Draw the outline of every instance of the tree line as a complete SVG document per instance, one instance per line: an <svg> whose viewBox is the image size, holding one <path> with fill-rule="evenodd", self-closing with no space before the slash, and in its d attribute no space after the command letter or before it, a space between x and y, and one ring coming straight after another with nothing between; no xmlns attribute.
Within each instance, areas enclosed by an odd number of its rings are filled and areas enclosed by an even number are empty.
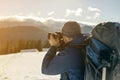
<svg viewBox="0 0 120 80"><path fill-rule="evenodd" d="M11 40L9 40L4 42L0 41L0 54L4 54L15 53L20 52L20 50L27 49L39 49L37 50L42 51L42 41L40 40L24 40L22 39L17 41Z"/></svg>

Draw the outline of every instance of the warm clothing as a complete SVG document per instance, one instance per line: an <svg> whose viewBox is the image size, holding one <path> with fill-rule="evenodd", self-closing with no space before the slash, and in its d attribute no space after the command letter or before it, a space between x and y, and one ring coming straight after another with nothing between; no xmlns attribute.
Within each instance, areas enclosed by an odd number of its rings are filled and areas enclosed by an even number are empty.
<svg viewBox="0 0 120 80"><path fill-rule="evenodd" d="M56 55L57 49L57 48L53 46L51 47L50 48L45 56L43 60L42 67L42 73L46 74L51 75L61 74L61 80L84 80L84 59L83 57L80 49L72 46L72 45L76 44L74 45L82 43L86 37L85 37L82 35L78 35L76 36L75 36L72 42L70 42L68 46L62 51L61 51L57 54ZM67 79L68 78L70 79Z"/></svg>
<svg viewBox="0 0 120 80"><path fill-rule="evenodd" d="M66 22L63 27L61 32L62 32L63 35L68 37L72 37L72 38L76 35L80 34L81 33L81 29L80 24L74 21L68 21L70 22Z"/></svg>

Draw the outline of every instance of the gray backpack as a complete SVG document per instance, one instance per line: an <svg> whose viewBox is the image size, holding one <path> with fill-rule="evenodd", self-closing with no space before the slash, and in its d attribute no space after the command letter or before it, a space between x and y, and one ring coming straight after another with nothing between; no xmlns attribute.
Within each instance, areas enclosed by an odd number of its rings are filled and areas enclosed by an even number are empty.
<svg viewBox="0 0 120 80"><path fill-rule="evenodd" d="M86 62L86 63L85 80L102 80L102 68L105 67L106 67L106 80L120 80L120 23L114 22L108 22L104 23L101 23L95 26L95 27L92 31L91 33L92 37L90 39L90 43L86 48L87 57Z"/></svg>
<svg viewBox="0 0 120 80"><path fill-rule="evenodd" d="M99 40L110 47L110 48L115 49L116 49L119 55L120 55L120 23L114 22L109 22L105 23L101 23L96 26L92 31L93 32L91 32L93 37Z"/></svg>

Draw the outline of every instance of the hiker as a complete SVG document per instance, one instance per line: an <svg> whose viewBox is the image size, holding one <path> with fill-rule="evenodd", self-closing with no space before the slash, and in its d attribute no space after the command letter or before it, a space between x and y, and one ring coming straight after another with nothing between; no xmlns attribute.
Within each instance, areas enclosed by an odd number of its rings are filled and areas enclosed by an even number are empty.
<svg viewBox="0 0 120 80"><path fill-rule="evenodd" d="M81 50L78 48L73 46L75 45L83 43L86 37L81 33L81 29L79 24L77 22L73 21L70 21L66 22L62 28L61 32L63 37L63 40L65 44L65 48L57 53L58 47L60 46L59 39L53 37L55 36L51 35L50 36L49 42L51 47L50 48L46 54L43 60L42 67L42 73L45 74L50 75L54 75L61 74L61 76L60 80L84 80L84 68L85 70L84 61L84 56L82 54Z"/></svg>

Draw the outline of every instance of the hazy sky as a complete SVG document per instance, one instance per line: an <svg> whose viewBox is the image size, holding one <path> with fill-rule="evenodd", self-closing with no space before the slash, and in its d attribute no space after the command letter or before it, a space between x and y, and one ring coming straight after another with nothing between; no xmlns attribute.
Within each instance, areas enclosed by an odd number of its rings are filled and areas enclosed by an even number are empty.
<svg viewBox="0 0 120 80"><path fill-rule="evenodd" d="M33 16L45 18L51 17L57 19L63 19L76 20L86 22L90 22L97 23L107 21L115 21L120 22L120 0L0 0L0 16L10 16L14 15L23 16Z"/></svg>

